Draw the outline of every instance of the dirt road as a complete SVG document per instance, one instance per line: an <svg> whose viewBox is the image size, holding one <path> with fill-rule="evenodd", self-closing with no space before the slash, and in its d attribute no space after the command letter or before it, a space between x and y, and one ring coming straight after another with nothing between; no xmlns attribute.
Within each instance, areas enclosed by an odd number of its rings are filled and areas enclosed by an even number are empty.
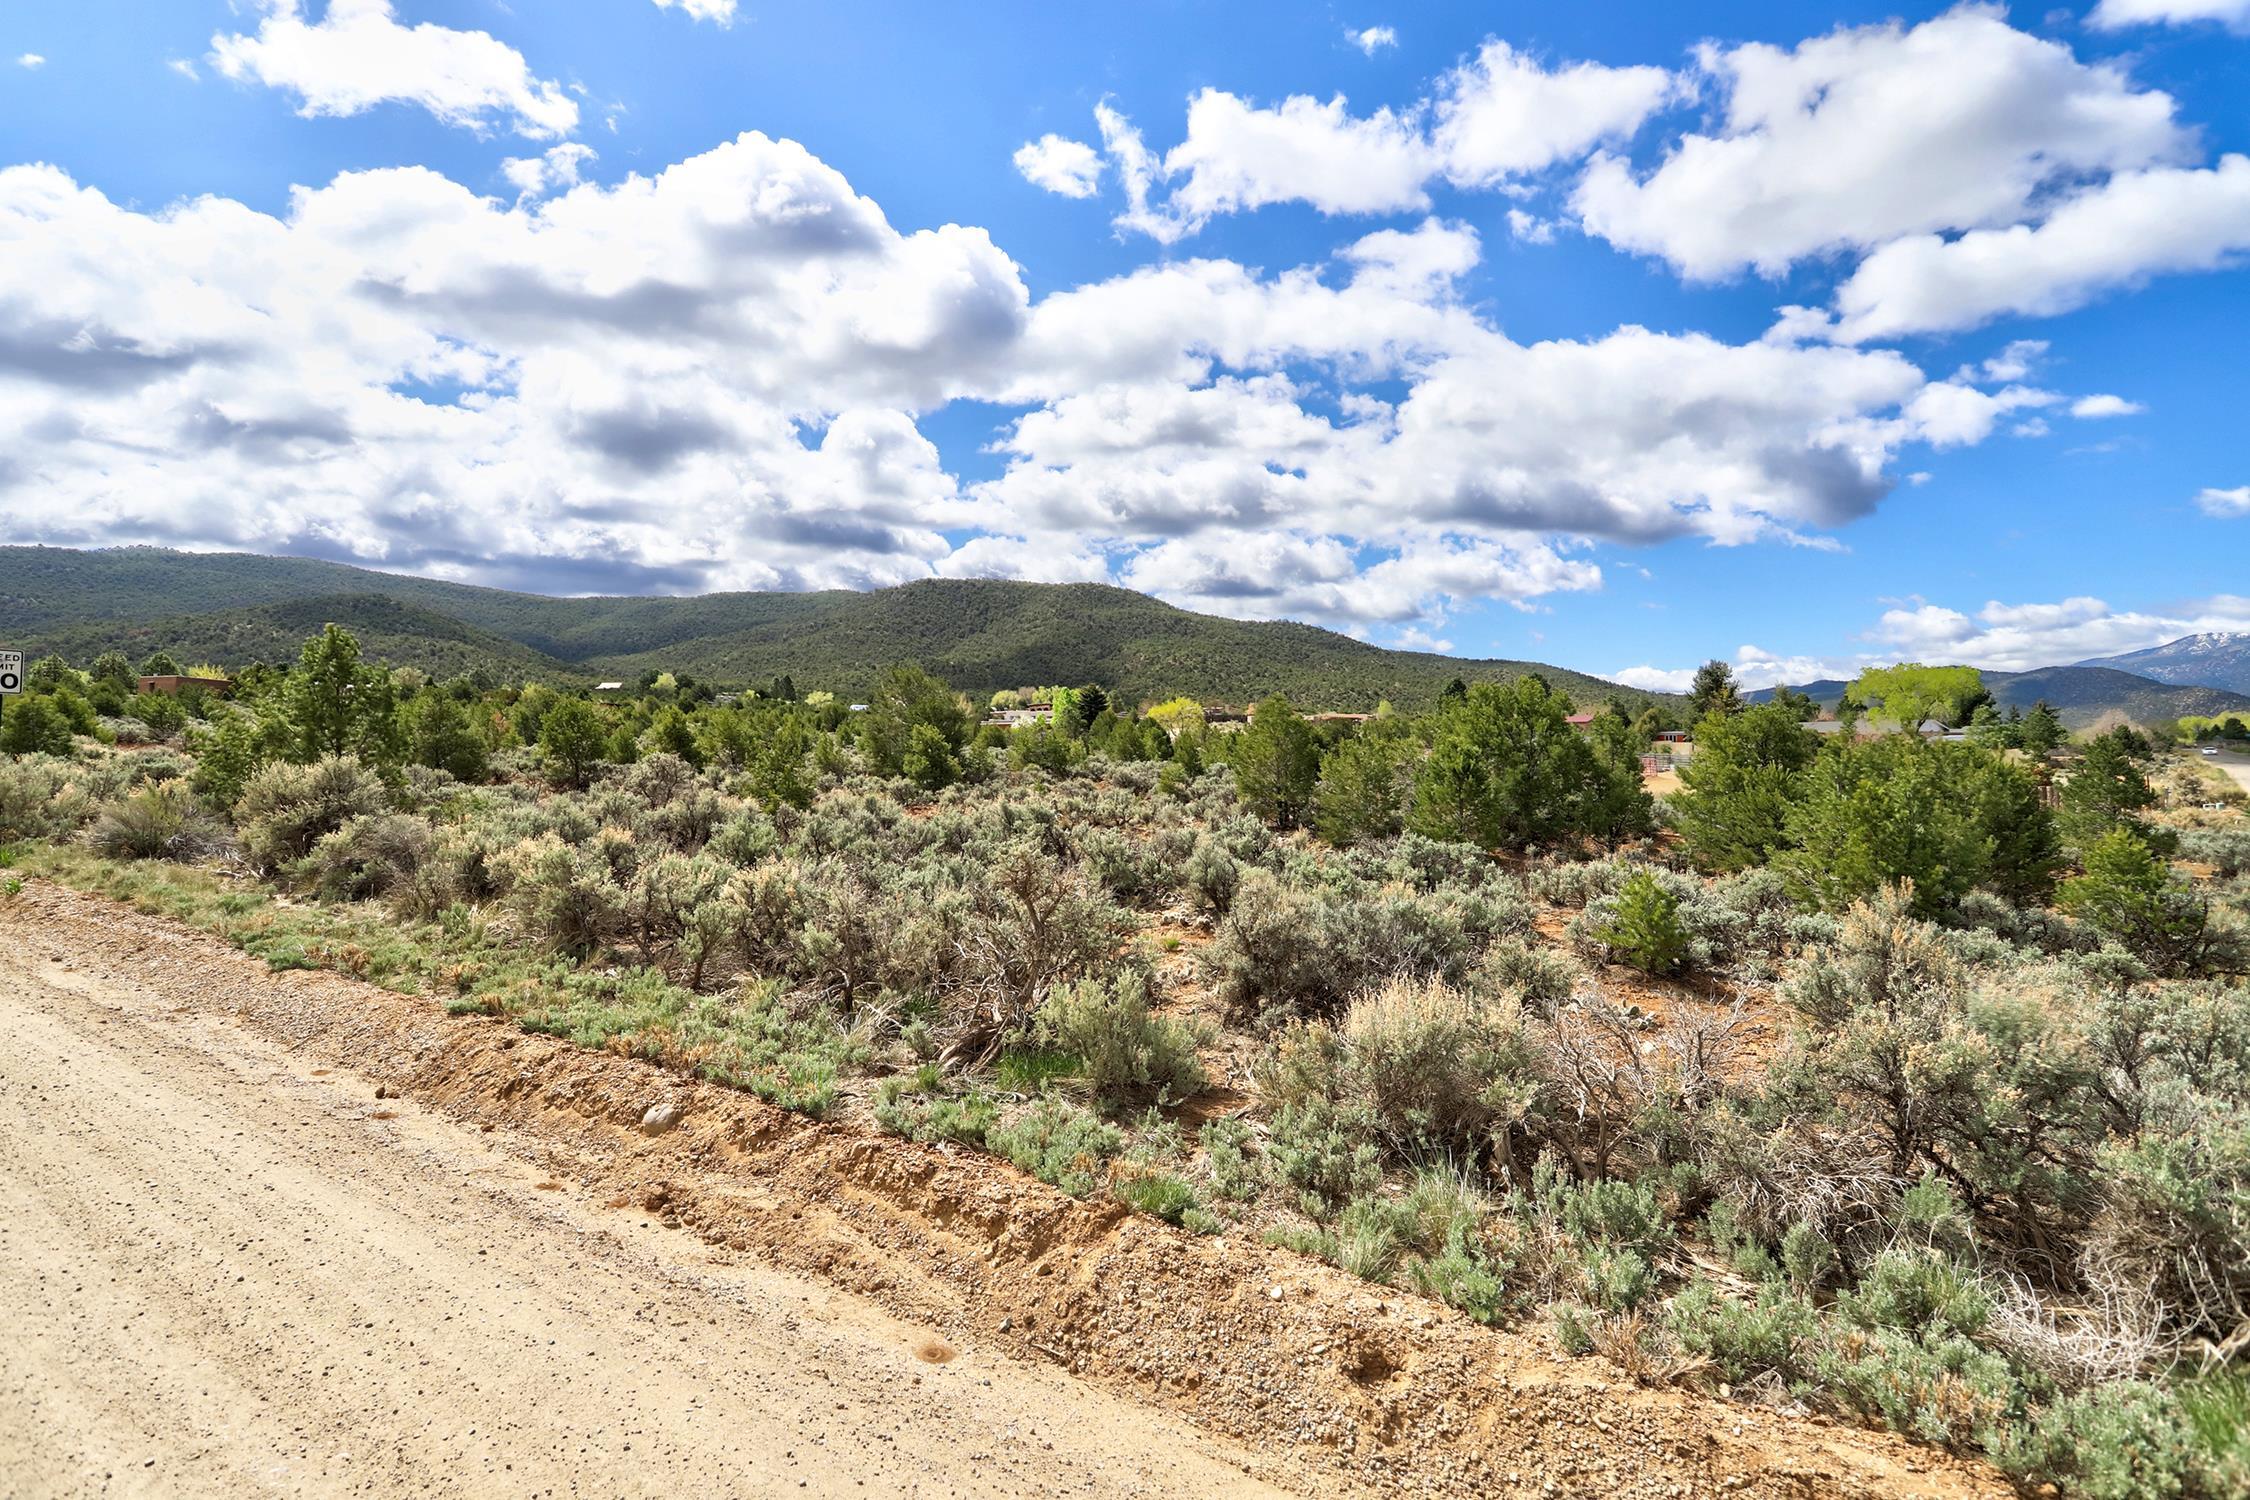
<svg viewBox="0 0 2250 1500"><path fill-rule="evenodd" d="M2208 758L2205 764L2211 764L2230 777L2246 792L2250 792L2250 758L2228 751L2222 751L2220 755Z"/></svg>
<svg viewBox="0 0 2250 1500"><path fill-rule="evenodd" d="M0 968L0 1493L17 1500L70 1495L1257 1495L1285 1493L1248 1476L1245 1456L1167 1416L987 1350L953 1350L931 1333L821 1284L719 1259L695 1238L582 1200L473 1131L257 1037L243 1027L19 948Z"/></svg>
<svg viewBox="0 0 2250 1500"><path fill-rule="evenodd" d="M1244 1237L1191 1235L1102 1199L1073 1200L980 1153L909 1143L853 1120L814 1122L742 1093L321 970L276 971L204 933L37 879L0 905L0 1327L0 1500L57 1495L731 1495L1376 1494L1420 1499L1997 1500L2007 1488L1991 1470L1846 1424L1635 1384L1600 1360L1557 1360L1535 1332L1486 1328L1442 1307Z"/></svg>

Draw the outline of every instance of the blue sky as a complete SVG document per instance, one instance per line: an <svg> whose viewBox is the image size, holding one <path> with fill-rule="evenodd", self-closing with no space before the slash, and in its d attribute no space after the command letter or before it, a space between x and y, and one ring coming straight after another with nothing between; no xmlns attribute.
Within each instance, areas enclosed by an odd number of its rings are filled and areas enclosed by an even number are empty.
<svg viewBox="0 0 2250 1500"><path fill-rule="evenodd" d="M556 591L871 586L936 574L1112 579L1198 609L1313 620L1381 642L1538 659L1660 686L1714 655L1759 683L1909 656L2018 667L2136 648L2197 629L2250 629L2250 471L2241 348L2250 325L2250 0L2100 0L2049 11L1842 5L760 5L735 0L79 0L12 7L0 22L0 520L10 541L239 547Z"/></svg>

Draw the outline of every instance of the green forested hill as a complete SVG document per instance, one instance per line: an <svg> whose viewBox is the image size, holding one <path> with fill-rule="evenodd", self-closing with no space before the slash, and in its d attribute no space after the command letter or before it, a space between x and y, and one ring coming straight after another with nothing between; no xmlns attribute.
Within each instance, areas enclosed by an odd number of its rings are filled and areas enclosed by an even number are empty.
<svg viewBox="0 0 2250 1500"><path fill-rule="evenodd" d="M1386 698L1401 707L1427 706L1453 678L1511 677L1536 669L1560 690L1591 704L1612 695L1637 704L1647 696L1573 672L1517 661L1479 661L1387 650L1302 624L1237 621L1187 612L1127 590L1099 585L932 580L874 592L789 596L790 608L773 610L773 596L730 596L758 600L767 617L750 624L737 616L724 631L592 660L589 665L621 677L654 665L732 680L759 680L787 671L801 684L816 682L855 694L865 692L885 664L910 658L971 692L1047 683L1102 682L1133 701L1184 693L1209 701L1239 703L1281 690L1304 706L1363 710ZM688 602L721 614L726 595Z"/></svg>
<svg viewBox="0 0 2250 1500"><path fill-rule="evenodd" d="M295 642L330 618L355 630L372 654L445 672L483 663L507 675L630 678L651 667L720 682L755 683L787 672L800 686L864 696L885 666L912 659L977 695L1003 687L1096 681L1135 701L1181 694L1229 704L1283 690L1307 708L1366 709L1385 697L1403 709L1428 705L1451 679L1507 678L1536 669L1559 689L1590 705L1613 696L1637 706L1652 696L1555 667L1380 649L1310 625L1237 621L1187 612L1123 588L936 579L873 592L737 593L692 597L556 598L385 574L314 560L130 548L99 551L9 547L0 550L0 645L80 659L113 645L137 657L158 646L230 665L293 655Z"/></svg>
<svg viewBox="0 0 2250 1500"><path fill-rule="evenodd" d="M575 680L584 674L572 666L433 610L374 593L318 595L274 604L174 616L128 624L79 623L17 639L30 640L38 654L56 653L82 666L103 650L118 649L136 663L158 648L168 651L185 665L205 661L237 668L255 661L283 664L294 660L305 639L333 621L356 635L365 654L397 666L412 666L445 678L484 667L506 679Z"/></svg>

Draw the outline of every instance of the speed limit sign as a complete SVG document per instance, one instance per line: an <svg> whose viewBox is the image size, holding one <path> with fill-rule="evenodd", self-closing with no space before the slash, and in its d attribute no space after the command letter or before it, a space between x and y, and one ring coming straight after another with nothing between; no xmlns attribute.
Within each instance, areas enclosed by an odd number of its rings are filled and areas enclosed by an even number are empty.
<svg viewBox="0 0 2250 1500"><path fill-rule="evenodd" d="M0 694L15 694L23 691L23 665L21 652L0 652Z"/></svg>

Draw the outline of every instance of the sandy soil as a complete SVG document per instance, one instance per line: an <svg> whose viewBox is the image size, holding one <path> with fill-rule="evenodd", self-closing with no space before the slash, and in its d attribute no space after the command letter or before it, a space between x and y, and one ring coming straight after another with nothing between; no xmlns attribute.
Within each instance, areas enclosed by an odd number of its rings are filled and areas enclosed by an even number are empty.
<svg viewBox="0 0 2250 1500"><path fill-rule="evenodd" d="M788 1115L756 1099L327 973L274 972L202 934L35 880L0 912L0 1228L0 1304L15 1320L0 1354L0 1488L12 1494L995 1494L1409 1494L1424 1496L1974 1497L2008 1493L1992 1471L1878 1433L1628 1382L1600 1360L1556 1360L1538 1336L1486 1329L1438 1305L1275 1249L1190 1235L1101 1202L1072 1201L990 1158Z"/></svg>
<svg viewBox="0 0 2250 1500"><path fill-rule="evenodd" d="M744 1265L717 1264L704 1244L638 1216L598 1210L470 1129L377 1092L364 1077L321 1068L243 1030L16 949L0 968L0 1308L0 1491L19 1500L52 1495L894 1495L1283 1494L1245 1474L1246 1459L1172 1418L986 1349L964 1348L821 1284Z"/></svg>

